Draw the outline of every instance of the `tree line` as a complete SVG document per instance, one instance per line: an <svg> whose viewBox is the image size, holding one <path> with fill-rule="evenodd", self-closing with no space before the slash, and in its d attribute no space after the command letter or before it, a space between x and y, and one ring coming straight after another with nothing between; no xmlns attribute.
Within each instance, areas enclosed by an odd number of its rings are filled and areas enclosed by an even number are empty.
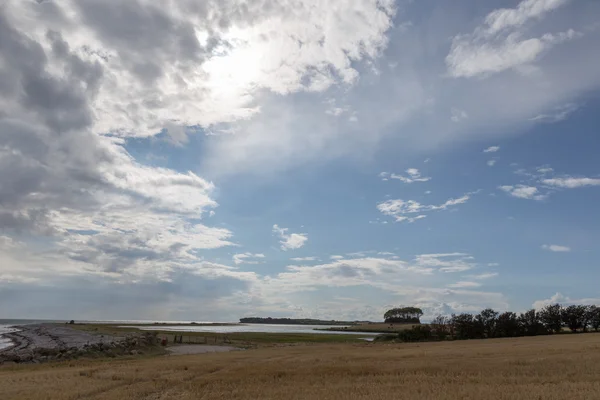
<svg viewBox="0 0 600 400"><path fill-rule="evenodd" d="M600 307L593 305L575 305L563 306L559 304L551 304L539 310L532 309L523 313L506 312L500 313L488 308L475 315L466 313L435 317L429 325L418 325L399 333L399 338L404 341L422 341L455 339L460 340L544 335L561 333L565 329L575 332L586 332L590 330L598 331L600 327Z"/></svg>

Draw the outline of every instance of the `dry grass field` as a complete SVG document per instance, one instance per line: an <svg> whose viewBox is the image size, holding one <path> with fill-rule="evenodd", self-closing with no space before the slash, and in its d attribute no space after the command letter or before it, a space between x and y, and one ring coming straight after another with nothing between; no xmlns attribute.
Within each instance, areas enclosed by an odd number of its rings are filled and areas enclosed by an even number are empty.
<svg viewBox="0 0 600 400"><path fill-rule="evenodd" d="M130 360L102 360L0 368L0 396L3 400L20 399L145 399L149 400L170 399L387 399L464 399L483 400L490 399L581 400L600 399L600 334L578 334L557 336L414 344L315 344L192 356L169 356Z"/></svg>

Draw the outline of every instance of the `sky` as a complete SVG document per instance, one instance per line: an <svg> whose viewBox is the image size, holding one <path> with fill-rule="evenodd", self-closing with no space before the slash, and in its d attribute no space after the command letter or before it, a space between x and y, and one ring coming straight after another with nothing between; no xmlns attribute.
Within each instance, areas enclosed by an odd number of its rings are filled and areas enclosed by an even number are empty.
<svg viewBox="0 0 600 400"><path fill-rule="evenodd" d="M299 317L347 320L380 320L388 307L421 306L427 320L436 315L495 309L521 311L551 303L600 304L600 209L600 95L600 2L592 0L453 1L321 0L168 0L4 0L0 5L0 318L123 319L233 321L245 316Z"/></svg>

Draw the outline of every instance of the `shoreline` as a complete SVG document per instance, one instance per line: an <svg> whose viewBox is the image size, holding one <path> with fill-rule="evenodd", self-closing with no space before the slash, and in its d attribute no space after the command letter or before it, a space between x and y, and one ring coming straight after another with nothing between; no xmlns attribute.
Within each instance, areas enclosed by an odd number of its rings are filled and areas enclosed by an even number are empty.
<svg viewBox="0 0 600 400"><path fill-rule="evenodd" d="M38 363L58 359L68 359L90 354L99 355L117 349L127 351L138 345L139 339L127 344L127 338L93 334L58 325L48 324L34 324L30 325L13 326L17 331L6 333L2 336L12 341L12 346L0 350L0 364L13 363Z"/></svg>

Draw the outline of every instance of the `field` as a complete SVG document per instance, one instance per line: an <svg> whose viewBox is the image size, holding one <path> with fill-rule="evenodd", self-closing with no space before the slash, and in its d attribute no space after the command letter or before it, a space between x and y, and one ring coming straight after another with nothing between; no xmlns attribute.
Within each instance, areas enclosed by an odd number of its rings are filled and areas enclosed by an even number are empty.
<svg viewBox="0 0 600 400"><path fill-rule="evenodd" d="M448 400L469 399L518 399L571 400L600 398L600 334L586 334L414 344L316 344L190 356L168 356L129 360L101 360L0 368L0 391L3 400L18 399L145 399L149 400L172 399L416 399Z"/></svg>

